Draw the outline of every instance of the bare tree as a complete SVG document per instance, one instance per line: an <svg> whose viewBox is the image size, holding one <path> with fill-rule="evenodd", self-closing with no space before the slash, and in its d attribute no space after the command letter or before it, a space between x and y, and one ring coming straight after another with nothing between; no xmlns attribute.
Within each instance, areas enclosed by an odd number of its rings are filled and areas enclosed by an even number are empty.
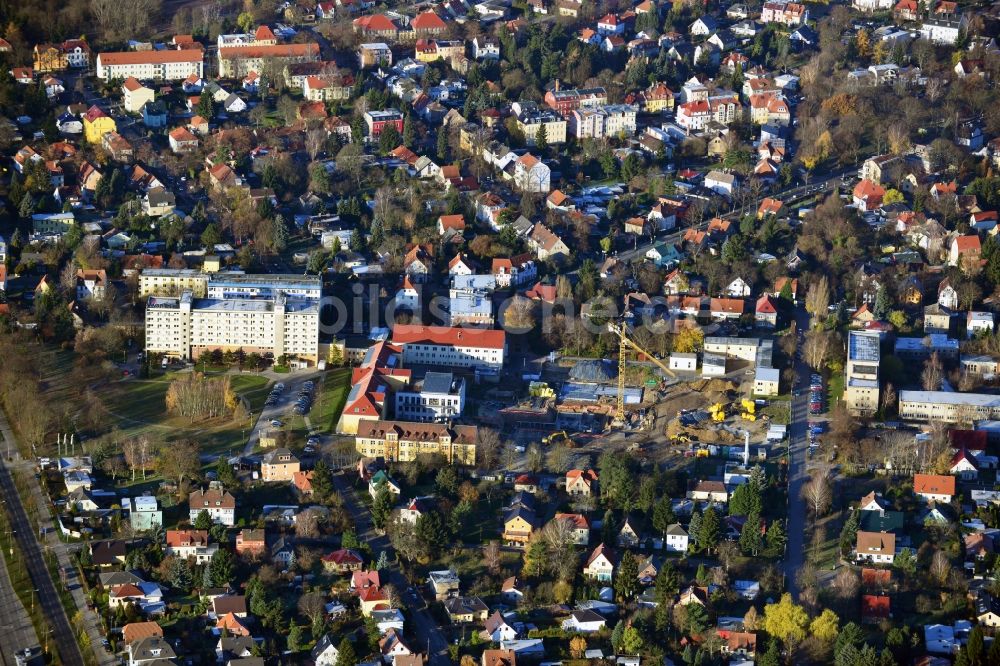
<svg viewBox="0 0 1000 666"><path fill-rule="evenodd" d="M485 469L491 469L495 463L502 443L499 433L495 429L486 427L480 427L477 432L476 453L477 461L480 466Z"/></svg>
<svg viewBox="0 0 1000 666"><path fill-rule="evenodd" d="M830 292L828 280L826 276L822 275L817 281L810 285L807 293L805 302L806 310L816 318L824 318L827 314L830 301Z"/></svg>
<svg viewBox="0 0 1000 666"><path fill-rule="evenodd" d="M310 161L315 161L318 154L322 151L326 144L327 136L326 130L321 127L315 127L308 130L305 135L304 142L305 147L310 157Z"/></svg>
<svg viewBox="0 0 1000 666"><path fill-rule="evenodd" d="M570 448L562 444L558 445L553 445L548 452L547 457L547 467L550 472L564 473L573 467L574 457Z"/></svg>
<svg viewBox="0 0 1000 666"><path fill-rule="evenodd" d="M849 567L841 567L834 579L832 586L838 597L844 600L851 600L855 598L860 588L860 579L857 573Z"/></svg>
<svg viewBox="0 0 1000 666"><path fill-rule="evenodd" d="M326 596L321 592L315 591L300 596L297 606L299 613L310 621L314 627L321 626L325 614Z"/></svg>
<svg viewBox="0 0 1000 666"><path fill-rule="evenodd" d="M806 334L803 349L804 358L809 366L815 370L819 371L824 367L828 358L830 351L830 334L825 331L817 329L813 329Z"/></svg>
<svg viewBox="0 0 1000 666"><path fill-rule="evenodd" d="M936 550L931 560L929 571L933 579L940 585L944 585L949 579L951 572L951 565L948 557L944 551Z"/></svg>
<svg viewBox="0 0 1000 666"><path fill-rule="evenodd" d="M541 449L538 444L533 444L528 447L526 464L529 471L537 473L542 469L543 463L543 455Z"/></svg>
<svg viewBox="0 0 1000 666"><path fill-rule="evenodd" d="M494 574L498 573L501 569L501 551L499 542L494 540L489 542L483 549L483 560L487 570Z"/></svg>
<svg viewBox="0 0 1000 666"><path fill-rule="evenodd" d="M815 516L821 516L829 509L832 499L832 486L828 475L824 472L817 472L812 477L802 488L802 499L806 500L812 509Z"/></svg>
<svg viewBox="0 0 1000 666"><path fill-rule="evenodd" d="M535 302L521 295L515 295L509 302L503 313L503 325L506 331L530 331L536 325L536 306Z"/></svg>
<svg viewBox="0 0 1000 666"><path fill-rule="evenodd" d="M730 568L740 554L740 549L736 542L727 540L720 543L717 550L719 559L727 573Z"/></svg>
<svg viewBox="0 0 1000 666"><path fill-rule="evenodd" d="M933 352L925 363L921 376L921 382L924 390L929 391L936 391L940 390L943 377L943 370L942 363L937 352Z"/></svg>

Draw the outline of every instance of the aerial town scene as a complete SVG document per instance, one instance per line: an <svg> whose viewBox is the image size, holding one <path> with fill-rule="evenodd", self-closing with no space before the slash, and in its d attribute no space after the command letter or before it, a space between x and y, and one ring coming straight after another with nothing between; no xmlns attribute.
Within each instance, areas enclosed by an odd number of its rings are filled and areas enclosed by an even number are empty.
<svg viewBox="0 0 1000 666"><path fill-rule="evenodd" d="M0 0L0 666L1000 666L1000 1L935 0Z"/></svg>

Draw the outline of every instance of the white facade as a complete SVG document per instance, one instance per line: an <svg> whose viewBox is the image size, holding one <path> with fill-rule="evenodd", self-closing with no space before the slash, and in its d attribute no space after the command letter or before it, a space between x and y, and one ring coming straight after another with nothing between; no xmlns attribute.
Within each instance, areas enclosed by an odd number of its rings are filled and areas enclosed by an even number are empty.
<svg viewBox="0 0 1000 666"><path fill-rule="evenodd" d="M180 50L104 53L97 55L96 67L97 77L103 80L119 78L124 79L131 77L141 80L184 80L194 73L199 77L204 76L202 51L197 49Z"/></svg>
<svg viewBox="0 0 1000 666"><path fill-rule="evenodd" d="M607 137L630 136L636 133L636 121L637 107L629 105L607 105L597 108L574 110L570 118L570 123L573 133L578 139L589 138L597 139Z"/></svg>
<svg viewBox="0 0 1000 666"><path fill-rule="evenodd" d="M313 362L318 361L319 327L319 306L314 302L289 300L282 295L273 300L242 300L194 299L189 291L178 297L151 297L147 304L146 331L146 351L184 359L197 358L201 353L215 349L273 354L275 358L286 354Z"/></svg>
<svg viewBox="0 0 1000 666"><path fill-rule="evenodd" d="M413 388L397 392L395 396L395 419L409 421L443 423L459 418L464 410L466 389L464 379L448 373L428 372L423 381Z"/></svg>

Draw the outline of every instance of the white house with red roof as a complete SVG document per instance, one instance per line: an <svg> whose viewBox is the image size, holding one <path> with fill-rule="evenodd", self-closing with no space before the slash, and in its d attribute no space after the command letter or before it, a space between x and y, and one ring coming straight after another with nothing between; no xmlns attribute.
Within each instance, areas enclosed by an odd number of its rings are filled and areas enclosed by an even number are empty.
<svg viewBox="0 0 1000 666"><path fill-rule="evenodd" d="M755 310L755 321L757 326L764 328L776 328L778 317L778 310L776 301L769 294L764 294L757 300Z"/></svg>
<svg viewBox="0 0 1000 666"><path fill-rule="evenodd" d="M866 212L876 210L881 207L885 191L880 185L869 180L861 180L855 187L852 194L853 198L853 204L859 211Z"/></svg>
<svg viewBox="0 0 1000 666"><path fill-rule="evenodd" d="M979 260L981 255L981 242L978 235L964 235L962 236L956 236L952 241L949 253L949 264L953 266L959 266L962 261L973 260Z"/></svg>
<svg viewBox="0 0 1000 666"><path fill-rule="evenodd" d="M531 254L526 253L509 258L498 257L493 259L491 272L493 273L498 288L518 287L533 281L537 278L537 266Z"/></svg>
<svg viewBox="0 0 1000 666"><path fill-rule="evenodd" d="M955 453L950 462L949 473L966 481L977 480L979 468L974 456L963 448Z"/></svg>
<svg viewBox="0 0 1000 666"><path fill-rule="evenodd" d="M397 309L403 309L408 310L413 313L420 313L420 293L408 275L405 275L401 286L397 291L395 295L395 305Z"/></svg>
<svg viewBox="0 0 1000 666"><path fill-rule="evenodd" d="M513 179L517 186L524 191L548 194L551 188L551 170L542 160L530 154L526 153L515 161Z"/></svg>

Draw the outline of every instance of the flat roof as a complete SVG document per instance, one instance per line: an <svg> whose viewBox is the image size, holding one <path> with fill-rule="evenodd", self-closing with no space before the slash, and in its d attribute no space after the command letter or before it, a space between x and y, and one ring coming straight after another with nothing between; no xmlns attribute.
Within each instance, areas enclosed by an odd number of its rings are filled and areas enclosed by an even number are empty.
<svg viewBox="0 0 1000 666"><path fill-rule="evenodd" d="M202 276L207 278L207 275L196 269L146 268L141 273L142 276L158 277L197 277Z"/></svg>
<svg viewBox="0 0 1000 666"><path fill-rule="evenodd" d="M425 374L422 387L423 392L447 394L451 392L453 377L452 373L430 371Z"/></svg>
<svg viewBox="0 0 1000 666"><path fill-rule="evenodd" d="M1000 407L1000 395L973 393L963 393L940 391L926 391L902 390L899 394L900 402L938 403L952 405L967 405L981 407Z"/></svg>
<svg viewBox="0 0 1000 666"><path fill-rule="evenodd" d="M209 286L271 286L275 285L290 286L296 285L313 288L320 288L323 284L320 276L289 274L257 274L229 273L213 273L209 278Z"/></svg>
<svg viewBox="0 0 1000 666"><path fill-rule="evenodd" d="M757 338L731 337L715 336L710 336L705 338L704 343L707 344L743 345L752 346L756 346L761 344L761 340Z"/></svg>
<svg viewBox="0 0 1000 666"><path fill-rule="evenodd" d="M849 360L858 361L879 362L880 358L879 337L878 332L856 331L849 332L848 355Z"/></svg>
<svg viewBox="0 0 1000 666"><path fill-rule="evenodd" d="M777 368L763 367L758 367L756 371L755 381L761 381L778 382L780 379L780 372Z"/></svg>

